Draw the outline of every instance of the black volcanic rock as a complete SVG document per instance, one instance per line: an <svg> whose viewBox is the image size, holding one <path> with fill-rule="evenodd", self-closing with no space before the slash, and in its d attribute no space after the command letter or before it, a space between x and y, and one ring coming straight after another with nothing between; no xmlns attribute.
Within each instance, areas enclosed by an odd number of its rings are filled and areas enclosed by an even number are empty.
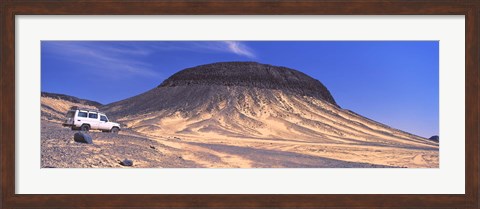
<svg viewBox="0 0 480 209"><path fill-rule="evenodd" d="M133 166L133 161L128 159L124 159L124 160L120 162L120 165L125 166Z"/></svg>
<svg viewBox="0 0 480 209"><path fill-rule="evenodd" d="M429 138L429 139L433 141L439 142L439 136L437 135L435 135Z"/></svg>
<svg viewBox="0 0 480 209"><path fill-rule="evenodd" d="M186 69L176 73L159 85L158 88L167 87L203 85L241 86L280 90L302 95L314 97L338 106L327 88L319 81L299 71L284 67L275 66L253 62L221 62L197 66Z"/></svg>

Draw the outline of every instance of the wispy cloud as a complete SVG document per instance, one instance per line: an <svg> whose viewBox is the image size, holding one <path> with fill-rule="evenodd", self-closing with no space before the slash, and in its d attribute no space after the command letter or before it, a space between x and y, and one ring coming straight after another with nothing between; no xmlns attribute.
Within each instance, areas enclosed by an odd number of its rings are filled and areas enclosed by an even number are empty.
<svg viewBox="0 0 480 209"><path fill-rule="evenodd" d="M225 44L227 44L229 51L238 55L246 56L247 57L254 58L256 57L253 51L245 45L240 42L230 41L226 41Z"/></svg>
<svg viewBox="0 0 480 209"><path fill-rule="evenodd" d="M155 71L150 63L141 61L141 57L152 53L150 50L141 48L134 48L130 46L122 45L121 42L93 42L71 41L48 41L43 43L42 44L42 49L47 54L52 54L65 60L76 63L84 67L85 70L96 74L112 77L145 76L159 76L158 72Z"/></svg>
<svg viewBox="0 0 480 209"><path fill-rule="evenodd" d="M250 58L256 58L257 56L253 49L252 49L242 42L236 41L180 41L178 42L153 42L150 46L156 50L165 51L191 51L201 53L227 53Z"/></svg>

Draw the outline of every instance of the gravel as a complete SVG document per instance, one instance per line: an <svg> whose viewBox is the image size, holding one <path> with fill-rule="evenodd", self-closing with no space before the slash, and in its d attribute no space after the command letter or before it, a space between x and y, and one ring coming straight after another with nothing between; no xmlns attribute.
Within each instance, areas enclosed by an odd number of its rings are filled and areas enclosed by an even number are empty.
<svg viewBox="0 0 480 209"><path fill-rule="evenodd" d="M132 160L132 167L156 168L165 167L200 167L193 162L178 158L174 155L166 155L165 152L171 153L176 151L174 148L168 147L153 140L140 136L132 136L133 132L126 130L122 130L119 134L96 132L89 132L92 138L94 144L78 143L74 141L74 135L76 132L64 127L60 124L42 120L41 139L41 168L119 168L124 167L118 163L126 159ZM155 149L151 149L152 145Z"/></svg>

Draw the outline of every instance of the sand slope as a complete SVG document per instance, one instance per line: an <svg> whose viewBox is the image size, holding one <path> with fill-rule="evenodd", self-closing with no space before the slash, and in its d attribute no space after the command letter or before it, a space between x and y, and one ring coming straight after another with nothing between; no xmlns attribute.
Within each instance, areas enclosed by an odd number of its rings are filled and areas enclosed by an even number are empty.
<svg viewBox="0 0 480 209"><path fill-rule="evenodd" d="M359 163L367 163L398 167L438 167L438 143L384 125L319 99L307 96L287 94L280 90L242 87L210 86L181 86L157 88L139 96L136 100L145 102L133 105L128 101L120 102L105 106L104 110L117 117L120 122L136 132L148 137L160 140L176 137L181 138L183 143L189 142L183 148L194 150L198 148L223 152L220 156L237 154L238 150L251 149L245 157L265 151L302 154ZM134 115L122 114L124 110L135 108L144 109L142 105L158 107L158 111L153 111ZM241 160L248 167L271 167L251 160ZM193 161L201 159L192 153L188 158ZM272 167L292 167L280 164ZM273 153L264 153L266 157ZM306 167L312 167L304 162ZM186 95L181 97L176 95Z"/></svg>
<svg viewBox="0 0 480 209"><path fill-rule="evenodd" d="M427 139L398 130L376 122L313 97L294 95L288 95L279 90L238 87L210 86L195 86L195 94L186 95L182 98L170 96L171 92L180 95L192 87L171 87L153 90L145 95L146 100L170 105L168 106L159 106L157 111L134 115L117 115L115 109L129 109L120 103L103 109L117 117L117 119L136 131L151 135L176 134L196 136L221 137L233 137L274 139L278 138L292 141L326 143L371 144L404 146L437 147L438 144ZM156 97L161 95L156 101L147 99L149 97ZM151 106L157 104L145 104ZM136 109L139 105L134 105Z"/></svg>

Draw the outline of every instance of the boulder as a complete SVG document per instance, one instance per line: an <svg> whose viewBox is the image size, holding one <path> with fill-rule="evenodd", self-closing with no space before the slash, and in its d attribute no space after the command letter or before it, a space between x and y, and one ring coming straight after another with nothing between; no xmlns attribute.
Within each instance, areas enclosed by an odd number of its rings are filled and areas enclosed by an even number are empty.
<svg viewBox="0 0 480 209"><path fill-rule="evenodd" d="M125 159L119 163L121 164L119 165L126 166L133 166L133 161L131 160Z"/></svg>
<svg viewBox="0 0 480 209"><path fill-rule="evenodd" d="M88 133L82 132L78 132L74 134L74 141L76 142L89 144L93 144L93 142L92 138Z"/></svg>

